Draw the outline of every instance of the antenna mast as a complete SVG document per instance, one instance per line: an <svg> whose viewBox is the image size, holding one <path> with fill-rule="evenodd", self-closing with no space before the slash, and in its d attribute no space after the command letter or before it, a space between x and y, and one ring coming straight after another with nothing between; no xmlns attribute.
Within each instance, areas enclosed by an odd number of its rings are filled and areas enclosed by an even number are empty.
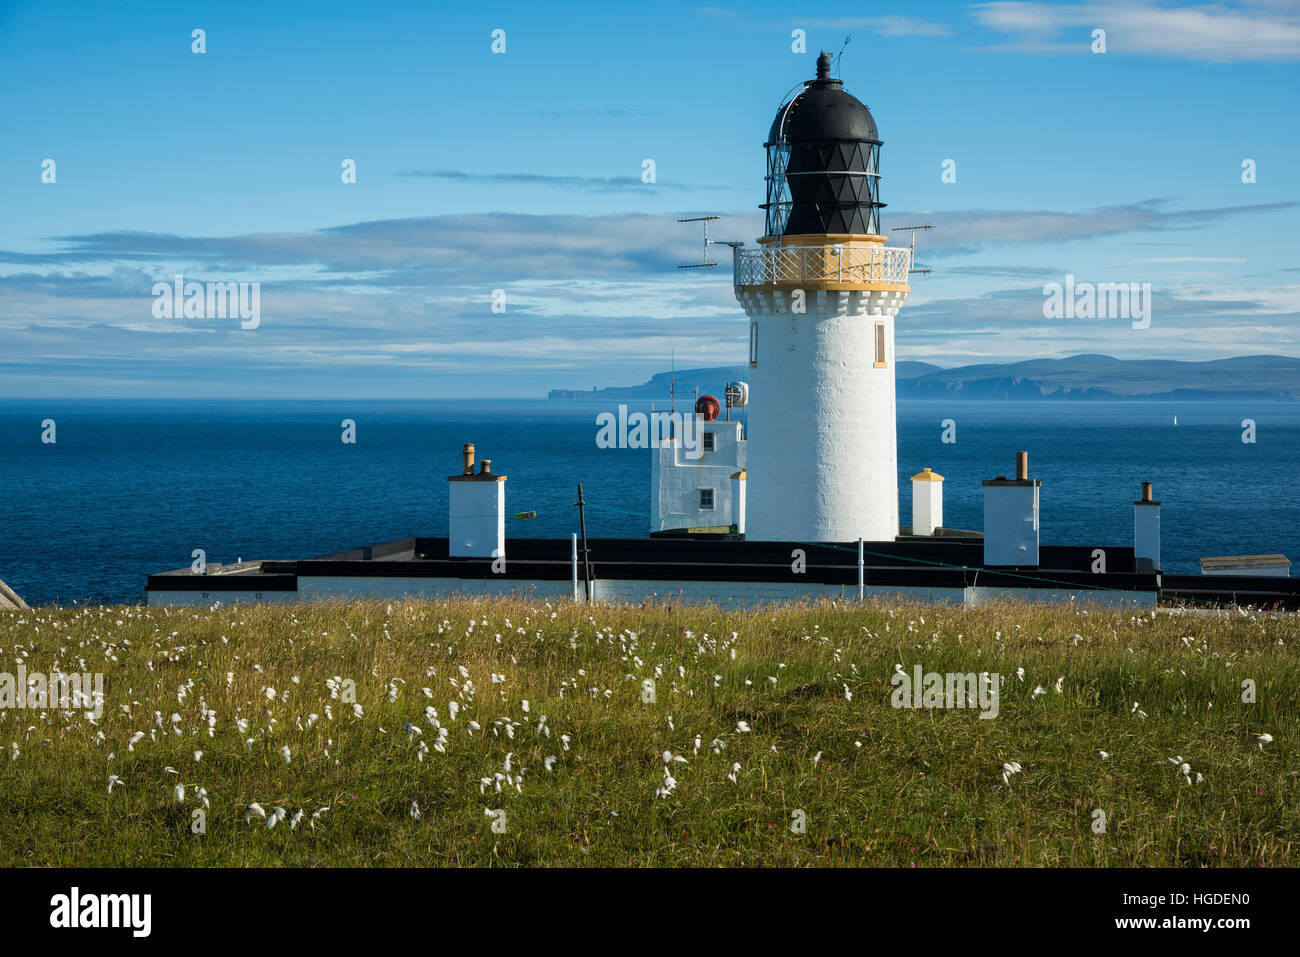
<svg viewBox="0 0 1300 957"><path fill-rule="evenodd" d="M703 223L703 242L704 262L695 263L679 264L678 269L701 268L708 268L715 267L719 263L709 260L709 247L713 245L724 245L730 247L734 250L744 246L743 242L709 240L708 232L708 222L720 219L718 215L704 215L706 216L678 218L677 223L686 223L699 222ZM675 413L675 350L672 352L672 374L670 380L670 413ZM698 404L699 388L697 383L694 391Z"/></svg>
<svg viewBox="0 0 1300 957"><path fill-rule="evenodd" d="M671 354L671 366L670 389L670 414L675 412L675 348Z"/></svg>
<svg viewBox="0 0 1300 957"><path fill-rule="evenodd" d="M703 222L704 262L680 264L678 269L715 267L719 263L708 260L709 247L713 245L725 245L734 249L741 247L745 243L710 240L708 234L708 222L721 218L715 214L698 217L678 218L677 223Z"/></svg>
<svg viewBox="0 0 1300 957"><path fill-rule="evenodd" d="M835 75L839 76L841 64L840 65L840 60L845 49L851 41L851 33L846 36L840 50L836 55L834 62L835 71Z"/></svg>
<svg viewBox="0 0 1300 957"><path fill-rule="evenodd" d="M898 227L890 231L910 231L911 237L911 264L915 267L915 236L917 230L926 230L934 228L934 224L926 224L921 225ZM909 274L928 274L933 272L933 269L927 268L909 268Z"/></svg>

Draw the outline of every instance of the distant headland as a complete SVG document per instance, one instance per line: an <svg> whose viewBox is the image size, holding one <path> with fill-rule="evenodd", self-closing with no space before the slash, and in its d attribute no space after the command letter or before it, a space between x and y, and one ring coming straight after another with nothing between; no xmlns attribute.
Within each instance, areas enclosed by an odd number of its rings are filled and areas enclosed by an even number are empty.
<svg viewBox="0 0 1300 957"><path fill-rule="evenodd" d="M1127 360L1093 353L1058 359L1036 359L1003 364L989 363L946 368L924 362L903 360L897 363L896 386L899 399L1138 400L1193 400L1253 399L1300 401L1300 357L1258 355L1205 361ZM668 400L673 377L679 398L698 391L721 396L726 382L746 379L747 366L740 364L657 373L641 385L595 388L589 390L551 389L547 397L554 400Z"/></svg>

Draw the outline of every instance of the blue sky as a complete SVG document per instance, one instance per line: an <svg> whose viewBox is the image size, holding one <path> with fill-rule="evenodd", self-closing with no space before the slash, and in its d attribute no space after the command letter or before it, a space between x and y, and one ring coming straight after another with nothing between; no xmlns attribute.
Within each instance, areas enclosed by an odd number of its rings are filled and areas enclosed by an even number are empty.
<svg viewBox="0 0 1300 957"><path fill-rule="evenodd" d="M669 4L0 3L0 396L539 397L548 389L635 383L666 368L743 362L748 328L730 287L729 252L718 270L676 270L699 256L699 231L674 219L712 212L714 237L752 242L761 232L764 134L785 93L812 74L818 49L844 50L838 72L874 114L882 135L883 227L930 221L918 258L936 272L917 278L897 324L899 356L945 365L1098 352L1129 358L1206 359L1260 353L1300 355L1300 265L1296 257L1300 8L1279 0L1212 4L872 3L715 7ZM1077 278L1152 283L1152 326L1042 318L1043 284ZM152 288L179 273L191 280L260 282L261 325L249 330L230 320L155 318ZM506 290L506 314L491 312L492 290ZM792 53L792 30L806 30L807 53ZM357 182L341 183L342 160L356 161ZM207 53L191 52L193 29L205 30ZM1242 160L1255 160L1258 181L1242 183ZM657 182L641 183L643 159L654 159ZM505 30L506 53L491 52L493 29ZM1106 53L1090 51L1096 28L1106 30ZM956 183L940 181L946 159L956 161ZM55 160L55 183L42 182L43 160Z"/></svg>

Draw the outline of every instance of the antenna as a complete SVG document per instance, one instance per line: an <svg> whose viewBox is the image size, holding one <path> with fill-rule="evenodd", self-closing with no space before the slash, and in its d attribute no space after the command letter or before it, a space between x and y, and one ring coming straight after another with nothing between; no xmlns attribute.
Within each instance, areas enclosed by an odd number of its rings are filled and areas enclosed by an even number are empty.
<svg viewBox="0 0 1300 957"><path fill-rule="evenodd" d="M673 349L671 355L671 364L670 393L670 413L675 413L675 349Z"/></svg>
<svg viewBox="0 0 1300 957"><path fill-rule="evenodd" d="M926 230L934 228L934 224L926 224L922 225L908 226L895 228L890 231L910 231L911 235L911 255L912 265L915 265L915 235L917 230ZM909 274L928 274L933 272L933 269L927 268L909 268Z"/></svg>
<svg viewBox="0 0 1300 957"><path fill-rule="evenodd" d="M709 261L708 254L710 243L708 236L708 222L721 218L712 214L700 217L678 218L677 223L703 222L704 244L704 261L700 263L679 264L678 268L704 268L718 266L716 262Z"/></svg>
<svg viewBox="0 0 1300 957"><path fill-rule="evenodd" d="M725 245L734 249L742 247L745 243L710 240L708 234L708 222L721 218L715 214L698 217L678 218L677 223L703 222L704 252L704 262L681 264L676 268L682 269L691 268L706 268L718 266L717 262L710 261L708 255L710 245Z"/></svg>
<svg viewBox="0 0 1300 957"><path fill-rule="evenodd" d="M840 69L840 60L845 49L851 41L851 34L847 34L845 38L840 50L836 55L834 62L835 75L839 77Z"/></svg>

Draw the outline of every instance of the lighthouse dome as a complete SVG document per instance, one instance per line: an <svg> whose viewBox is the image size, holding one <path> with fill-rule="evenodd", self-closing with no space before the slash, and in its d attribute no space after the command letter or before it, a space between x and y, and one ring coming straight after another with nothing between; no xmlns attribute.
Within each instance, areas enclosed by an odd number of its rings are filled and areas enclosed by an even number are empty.
<svg viewBox="0 0 1300 957"><path fill-rule="evenodd" d="M842 80L830 76L831 57L823 51L817 62L817 78L805 82L800 90L780 107L773 121L767 143L767 236L822 234L879 234L879 150L881 145L876 124L868 108L843 88Z"/></svg>
<svg viewBox="0 0 1300 957"><path fill-rule="evenodd" d="M778 142L859 141L880 145L876 124L868 108L844 88L841 80L829 76L830 58L824 53L818 59L818 78L805 82L801 90L778 110L771 127L766 147Z"/></svg>

